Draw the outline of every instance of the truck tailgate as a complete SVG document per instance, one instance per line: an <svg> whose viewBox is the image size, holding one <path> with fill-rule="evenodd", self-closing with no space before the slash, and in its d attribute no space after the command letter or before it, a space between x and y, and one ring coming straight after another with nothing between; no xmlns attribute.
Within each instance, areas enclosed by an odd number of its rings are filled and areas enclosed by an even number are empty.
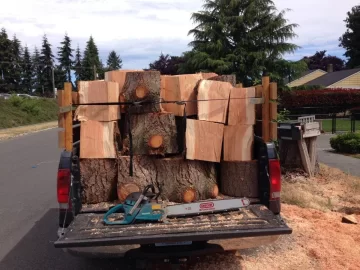
<svg viewBox="0 0 360 270"><path fill-rule="evenodd" d="M256 204L234 212L229 212L218 214L203 215L192 217L174 219L170 219L168 223L156 222L158 223L148 223L129 225L104 225L102 220L104 213L84 213L77 215L64 234L54 243L55 247L62 248L78 247L101 246L136 244L148 244L170 242L195 241L205 241L210 240L273 235L290 234L292 231L280 217L275 215L266 207L260 204Z"/></svg>

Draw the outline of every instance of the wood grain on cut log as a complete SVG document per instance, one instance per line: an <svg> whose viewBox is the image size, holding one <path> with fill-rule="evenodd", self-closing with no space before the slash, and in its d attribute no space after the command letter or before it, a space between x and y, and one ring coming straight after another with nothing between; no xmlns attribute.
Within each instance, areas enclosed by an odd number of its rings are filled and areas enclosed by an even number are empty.
<svg viewBox="0 0 360 270"><path fill-rule="evenodd" d="M224 161L251 161L252 159L253 148L254 134L254 130L252 125L238 125L234 126L225 126L224 133Z"/></svg>
<svg viewBox="0 0 360 270"><path fill-rule="evenodd" d="M187 119L186 123L186 158L190 160L200 160L214 162L220 162L224 128L223 124L209 122L190 119Z"/></svg>
<svg viewBox="0 0 360 270"><path fill-rule="evenodd" d="M256 198L259 196L258 185L258 168L257 161L241 162L230 162L223 161L221 164L221 192L225 195L237 197L243 197Z"/></svg>
<svg viewBox="0 0 360 270"><path fill-rule="evenodd" d="M225 82L229 82L234 88L236 85L236 75L232 74L233 75L225 75L215 76L208 79L209 80L220 81Z"/></svg>
<svg viewBox="0 0 360 270"><path fill-rule="evenodd" d="M250 98L255 98L255 88L232 88L230 94L229 108L228 121L228 125L246 124L247 125L255 125L256 118L255 117L255 105L250 103Z"/></svg>
<svg viewBox="0 0 360 270"><path fill-rule="evenodd" d="M230 83L217 81L203 80L199 83L198 92L198 119L206 121L222 123L226 123L230 92L233 86Z"/></svg>
<svg viewBox="0 0 360 270"><path fill-rule="evenodd" d="M147 114L131 115L131 127L133 147L133 153L136 155L157 155L174 154L178 153L177 136L177 129L175 117L174 115L167 113L149 113ZM123 155L127 155L129 148L129 139L127 135L125 142Z"/></svg>
<svg viewBox="0 0 360 270"><path fill-rule="evenodd" d="M79 100L80 104L89 103L99 103L118 102L119 98L119 91L117 82L93 81L78 81L79 93ZM81 121L93 120L98 121L111 121L120 119L120 105L79 105L75 112L75 119Z"/></svg>
<svg viewBox="0 0 360 270"><path fill-rule="evenodd" d="M177 116L184 116L184 106L185 106L186 115L189 116L198 114L197 113L196 90L198 84L202 78L201 74L189 74L185 75L167 76L162 76L164 91L163 95L165 101L192 101L186 103L186 105L180 105L173 103L164 104L165 111L172 113Z"/></svg>
<svg viewBox="0 0 360 270"><path fill-rule="evenodd" d="M120 139L120 135L116 121L108 122L101 122L89 120L85 122L81 122L80 135L80 158L116 158L116 152Z"/></svg>
<svg viewBox="0 0 360 270"><path fill-rule="evenodd" d="M156 71L147 71L143 72L127 72L122 92L123 97L126 102L134 102L139 101L156 102L152 104L146 104L138 106L132 108L132 113L160 112L160 82L160 72Z"/></svg>
<svg viewBox="0 0 360 270"><path fill-rule="evenodd" d="M117 192L118 198L120 202L124 202L128 196L129 195L132 193L137 192L141 192L140 187L135 184L136 183L129 182L127 183L119 183L117 187Z"/></svg>
<svg viewBox="0 0 360 270"><path fill-rule="evenodd" d="M81 175L80 179L82 188L81 194L82 202L91 204L112 201L116 200L117 196L117 165L115 159L80 159L80 169Z"/></svg>
<svg viewBox="0 0 360 270"><path fill-rule="evenodd" d="M147 156L134 156L133 163L133 177L129 177L129 167L130 157L126 156L120 156L118 164L118 185L133 183L142 190L147 184L153 184L156 188L157 193L161 188L161 199L176 202L189 202L201 199L208 199L214 196L216 192L216 173L214 164L196 161L189 161L185 160L181 157L169 158L165 158L161 159Z"/></svg>
<svg viewBox="0 0 360 270"><path fill-rule="evenodd" d="M129 72L144 72L140 70L116 70L114 71L105 72L105 81L109 81L116 82L118 83L119 91L119 100L120 102L124 102L125 100L123 94L123 89L125 82L126 78L126 74ZM121 105L121 112L125 112L126 105Z"/></svg>

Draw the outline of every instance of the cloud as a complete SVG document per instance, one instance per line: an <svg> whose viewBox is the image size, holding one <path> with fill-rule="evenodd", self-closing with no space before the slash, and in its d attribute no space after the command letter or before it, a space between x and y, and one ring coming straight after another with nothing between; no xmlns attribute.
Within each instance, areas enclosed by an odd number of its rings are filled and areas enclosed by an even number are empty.
<svg viewBox="0 0 360 270"><path fill-rule="evenodd" d="M194 26L190 19L192 12L200 11L203 0L62 0L18 0L8 2L0 8L0 27L4 27L10 35L16 34L20 40L31 48L41 45L42 36L46 34L55 51L66 31L72 39L74 48L78 43L82 50L91 34L99 48L101 57L104 63L110 50L115 49L123 58L124 67L131 68L144 68L162 52L172 54L179 54L188 49L187 45L192 37L187 35L189 30ZM341 56L344 52L338 45L338 39L345 31L345 25L343 21L351 7L357 4L357 0L306 0L300 1L274 0L278 10L289 8L293 11L285 13L290 23L296 23L300 26L295 30L299 37L292 41L304 48L294 54L285 56L290 59L312 54L319 50L327 49L328 53Z"/></svg>

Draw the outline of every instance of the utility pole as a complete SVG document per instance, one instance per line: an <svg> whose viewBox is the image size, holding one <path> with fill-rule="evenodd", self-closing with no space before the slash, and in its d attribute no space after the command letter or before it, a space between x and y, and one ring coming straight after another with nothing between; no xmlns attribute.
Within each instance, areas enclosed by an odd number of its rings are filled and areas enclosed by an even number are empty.
<svg viewBox="0 0 360 270"><path fill-rule="evenodd" d="M96 67L96 65L93 66L94 76L94 80L98 79L97 78Z"/></svg>
<svg viewBox="0 0 360 270"><path fill-rule="evenodd" d="M52 67L52 79L53 93L55 99L56 97L55 82L54 79L54 67Z"/></svg>

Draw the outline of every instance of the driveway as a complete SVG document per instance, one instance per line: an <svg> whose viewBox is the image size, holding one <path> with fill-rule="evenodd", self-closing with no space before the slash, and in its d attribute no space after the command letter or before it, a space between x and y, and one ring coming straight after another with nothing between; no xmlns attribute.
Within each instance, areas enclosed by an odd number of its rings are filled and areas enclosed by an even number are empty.
<svg viewBox="0 0 360 270"><path fill-rule="evenodd" d="M330 138L335 136L331 134L323 134L318 137L318 142L317 146L318 150L318 157L320 162L330 166L338 168L347 173L353 175L360 177L360 159L353 158L332 152L332 149L330 145Z"/></svg>

